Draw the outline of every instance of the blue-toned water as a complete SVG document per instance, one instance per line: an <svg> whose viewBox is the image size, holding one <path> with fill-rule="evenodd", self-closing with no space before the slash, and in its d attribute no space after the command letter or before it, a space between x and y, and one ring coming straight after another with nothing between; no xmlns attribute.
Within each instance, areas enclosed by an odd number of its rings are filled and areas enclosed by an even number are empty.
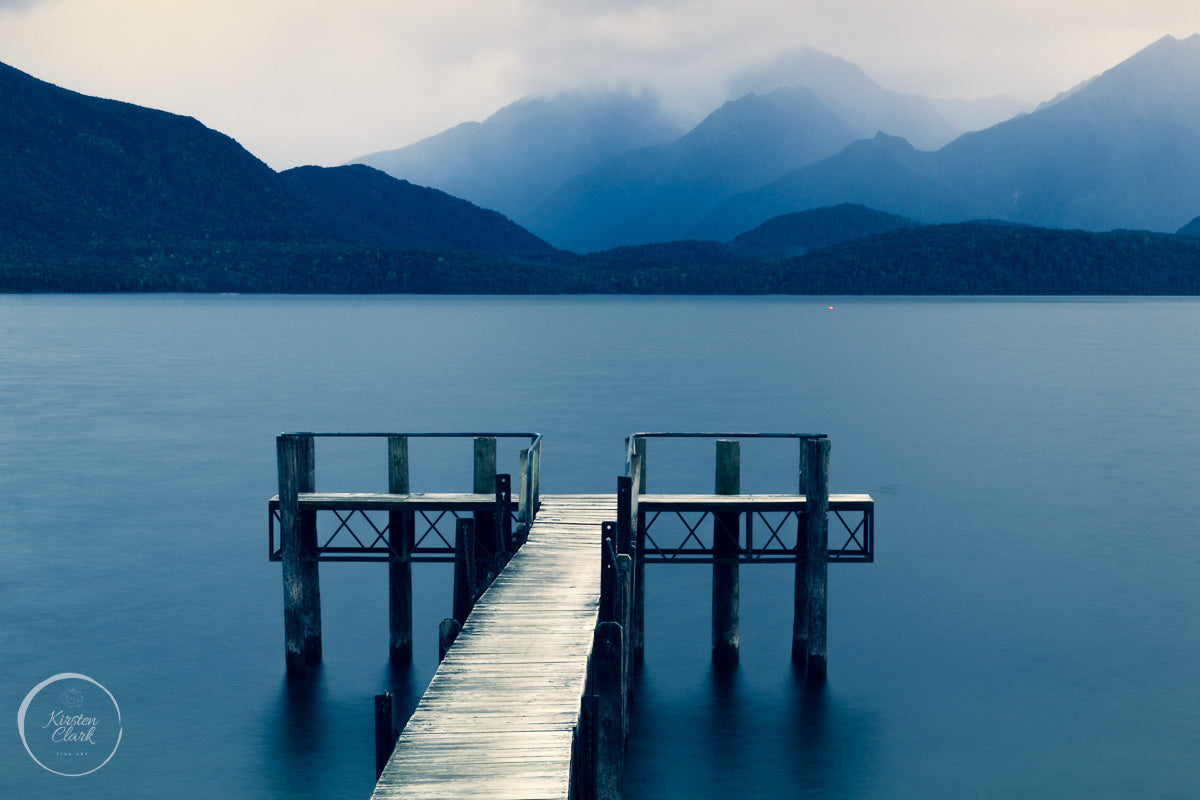
<svg viewBox="0 0 1200 800"><path fill-rule="evenodd" d="M543 491L610 490L622 466L624 436L635 430L823 431L832 437L832 491L869 491L877 500L877 563L830 566L829 684L814 694L795 681L788 661L791 579L787 567L753 566L742 570L742 664L730 679L709 670L708 577L704 567L649 567L647 660L636 700L626 779L630 798L1200 797L1200 413L1200 302L1193 300L994 300L795 298L401 298L122 296L0 296L0 708L9 720L0 736L0 797L366 798L373 784L373 694L389 688L413 705L436 665L436 625L451 607L445 568L418 566L416 667L397 674L387 665L386 569L379 565L323 565L324 665L313 681L288 683L283 671L281 570L266 558L266 500L276 490L274 435L282 430L540 430L545 436ZM99 680L119 703L124 734L115 757L96 773L69 779L43 770L27 755L15 723L23 698L40 681L67 671ZM384 489L386 459L380 443L318 443L319 487ZM712 445L651 442L650 488L708 489ZM435 490L470 486L469 444L413 449L413 488ZM744 490L787 490L795 484L794 444L743 445Z"/></svg>

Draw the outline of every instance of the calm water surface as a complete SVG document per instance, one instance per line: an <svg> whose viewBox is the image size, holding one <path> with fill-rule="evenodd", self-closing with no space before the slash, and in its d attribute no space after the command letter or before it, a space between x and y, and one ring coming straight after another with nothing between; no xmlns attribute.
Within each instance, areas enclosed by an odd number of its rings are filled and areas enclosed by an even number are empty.
<svg viewBox="0 0 1200 800"><path fill-rule="evenodd" d="M416 667L396 673L387 666L386 570L377 564L322 567L325 663L312 681L288 683L283 672L280 566L266 561L266 500L275 490L274 435L282 430L540 430L545 436L543 491L610 490L621 469L623 436L634 430L826 431L832 439L832 490L872 492L877 502L877 563L830 567L829 684L814 694L795 681L788 661L791 573L784 567L745 567L742 580L742 663L733 677L714 676L708 664L708 578L705 568L649 567L647 660L636 702L626 784L631 798L1200 797L1200 495L1196 454L1200 445L1200 302L1192 300L940 300L813 298L398 298L122 296L0 296L0 705L10 720L0 740L0 797L367 798L373 783L373 694L389 688L411 707L436 667L436 623L450 611L448 576L442 566L418 566ZM59 672L82 672L103 683L120 703L124 732L116 757L93 775L69 779L42 770L26 754L15 725L22 698L40 681ZM379 443L318 444L319 487L383 490L386 460ZM650 488L706 490L711 482L711 444L650 445ZM413 449L415 490L464 490L470 483L469 444ZM795 482L795 451L780 443L743 448L745 491L791 490Z"/></svg>

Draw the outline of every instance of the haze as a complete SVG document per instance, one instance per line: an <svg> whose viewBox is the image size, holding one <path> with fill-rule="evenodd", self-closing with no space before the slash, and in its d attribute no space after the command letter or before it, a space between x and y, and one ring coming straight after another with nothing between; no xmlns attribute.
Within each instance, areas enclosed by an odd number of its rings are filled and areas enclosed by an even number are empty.
<svg viewBox="0 0 1200 800"><path fill-rule="evenodd" d="M807 45L855 62L884 87L937 98L981 98L1008 93L1033 105L1108 68L1164 35L1186 36L1200 30L1200 6L1191 0L1053 2L916 0L908 3L729 0L496 0L486 3L457 0L344 0L338 4L248 0L0 0L0 61L68 89L189 115L231 136L277 170L301 164L335 165L367 153L403 146L464 121L482 119L518 98L580 88L646 88L658 94L671 113L693 122L726 99L741 74L766 66L787 50Z"/></svg>

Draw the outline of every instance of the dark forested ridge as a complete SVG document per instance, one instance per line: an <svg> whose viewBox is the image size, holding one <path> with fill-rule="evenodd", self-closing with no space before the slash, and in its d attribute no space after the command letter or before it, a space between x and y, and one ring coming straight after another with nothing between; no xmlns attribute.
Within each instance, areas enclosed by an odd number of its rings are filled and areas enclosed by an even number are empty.
<svg viewBox="0 0 1200 800"><path fill-rule="evenodd" d="M556 250L497 212L484 209L440 191L411 184L365 165L350 165L336 168L298 167L279 174L285 186L303 202L312 218L314 231L343 243L396 248L435 248L464 250L496 256L542 260L554 257Z"/></svg>
<svg viewBox="0 0 1200 800"><path fill-rule="evenodd" d="M929 226L855 205L817 209L769 221L729 243L681 241L611 249L583 256L556 250L501 215L438 191L412 185L362 165L337 168L304 167L277 174L231 139L189 118L69 92L0 64L0 291L97 291L502 293L1091 294L1200 294L1200 241L1193 221L1176 235L1131 231L1099 233L980 222Z"/></svg>
<svg viewBox="0 0 1200 800"><path fill-rule="evenodd" d="M682 242L624 248L538 263L453 251L251 242L209 242L202 251L148 246L138 251L22 262L0 256L0 287L7 291L185 291L218 292L542 294L571 293L712 294L1079 295L1200 295L1200 238L1140 231L1097 233L984 223L962 223L899 230L833 246L780 262L743 257L727 246L711 242Z"/></svg>
<svg viewBox="0 0 1200 800"><path fill-rule="evenodd" d="M67 91L0 63L0 290L266 290L314 286L352 290L354 266L390 262L404 273L405 256L379 254L386 250L440 250L433 263L459 262L470 265L514 259L555 261L561 254L503 216L432 189L418 187L362 165L334 168L304 167L277 174L233 140L191 118Z"/></svg>

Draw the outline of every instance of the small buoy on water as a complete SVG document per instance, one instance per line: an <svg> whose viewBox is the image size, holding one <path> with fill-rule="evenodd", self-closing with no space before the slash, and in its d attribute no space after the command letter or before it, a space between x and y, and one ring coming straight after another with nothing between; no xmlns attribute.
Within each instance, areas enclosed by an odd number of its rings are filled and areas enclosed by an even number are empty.
<svg viewBox="0 0 1200 800"><path fill-rule="evenodd" d="M831 311L835 308L831 305L827 307L829 311Z"/></svg>

